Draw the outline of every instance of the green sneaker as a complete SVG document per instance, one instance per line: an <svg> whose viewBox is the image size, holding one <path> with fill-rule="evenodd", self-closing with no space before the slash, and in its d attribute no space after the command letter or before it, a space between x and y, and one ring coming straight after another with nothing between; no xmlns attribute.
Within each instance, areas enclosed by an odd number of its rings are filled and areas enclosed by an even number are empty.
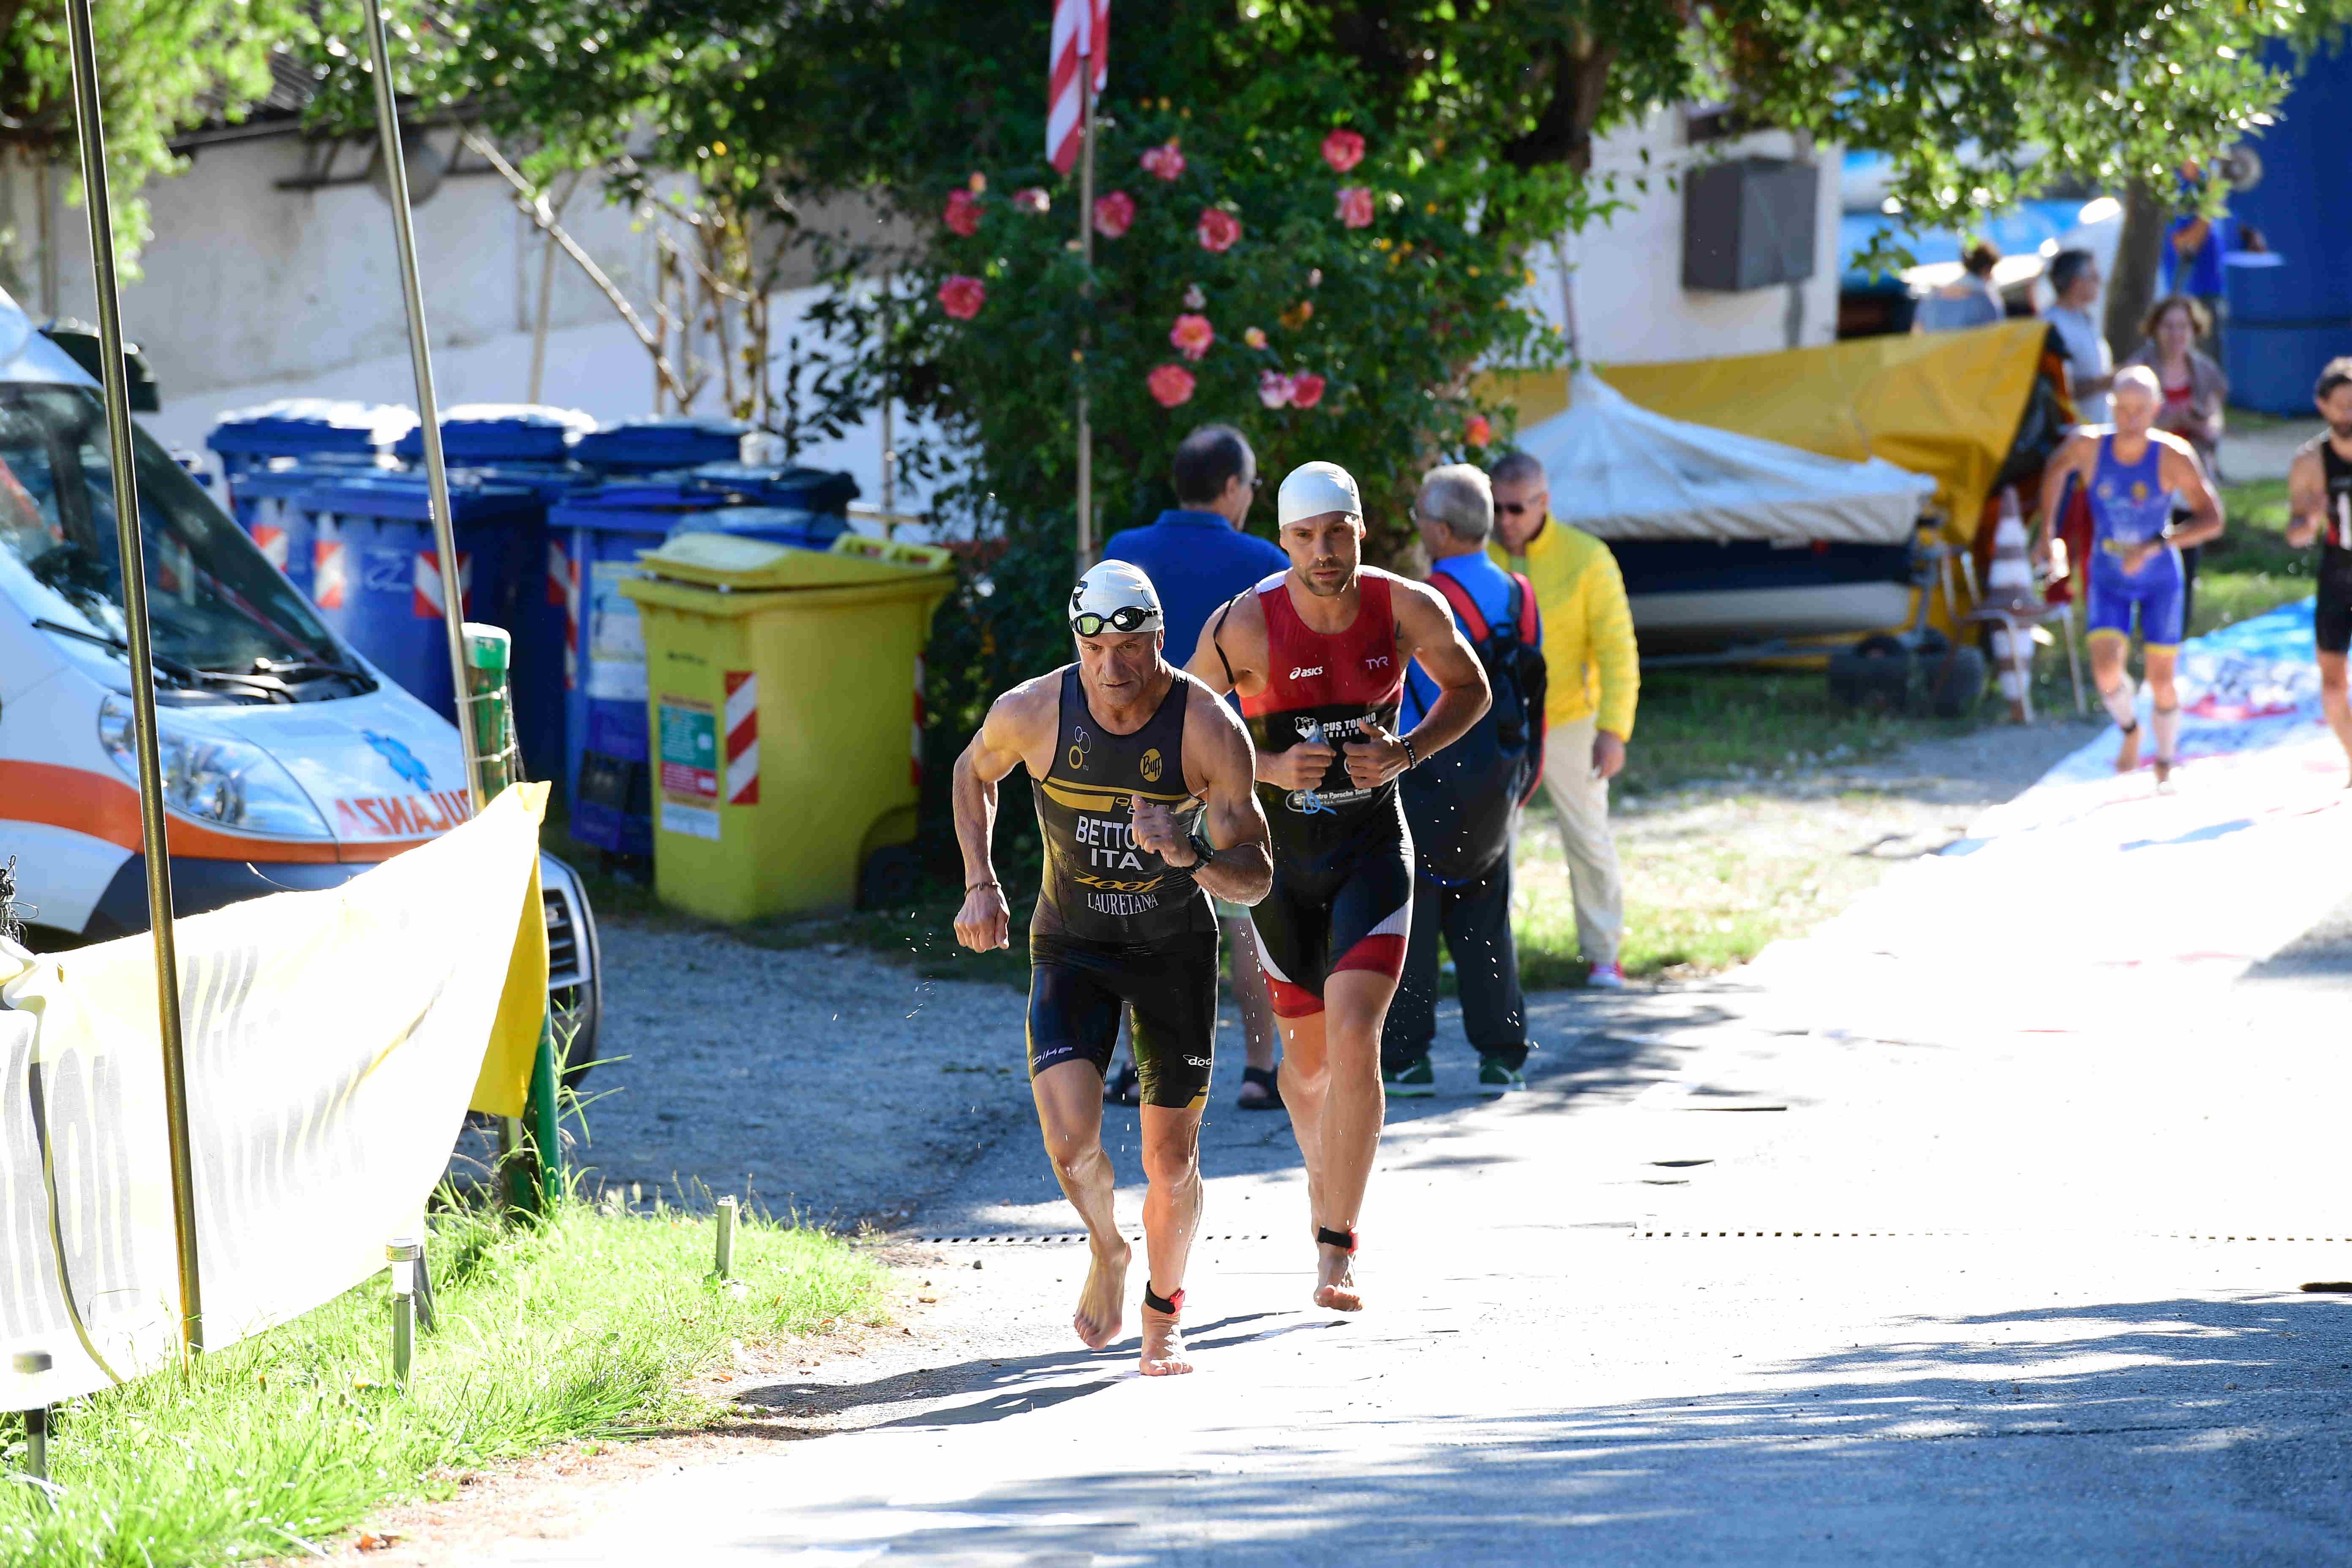
<svg viewBox="0 0 2352 1568"><path fill-rule="evenodd" d="M1429 1058L1424 1056L1416 1058L1401 1070L1383 1074L1388 1095L1402 1098L1427 1098L1434 1095L1434 1076Z"/></svg>
<svg viewBox="0 0 2352 1568"><path fill-rule="evenodd" d="M1519 1071L1493 1059L1482 1060L1478 1079L1480 1092L1491 1098L1527 1089L1526 1080Z"/></svg>

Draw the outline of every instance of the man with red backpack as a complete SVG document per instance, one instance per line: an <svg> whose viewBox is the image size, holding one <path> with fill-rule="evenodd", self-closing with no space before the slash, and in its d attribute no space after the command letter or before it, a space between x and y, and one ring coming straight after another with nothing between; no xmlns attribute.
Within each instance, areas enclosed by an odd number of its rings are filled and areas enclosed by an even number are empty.
<svg viewBox="0 0 2352 1568"><path fill-rule="evenodd" d="M1487 676L1493 705L1466 735L1402 778L1402 800L1416 851L1416 883L1403 971L1382 1036L1383 1075L1391 1096L1424 1098L1435 1092L1430 1053L1434 1038L1440 933L1454 956L1466 1034L1481 1058L1479 1090L1496 1096L1520 1089L1528 1040L1511 925L1511 838L1517 815L1538 782L1543 754L1546 688L1539 612L1528 580L1496 566L1486 554L1495 516L1488 478L1475 467L1448 464L1425 477L1415 505L1422 542L1433 564L1428 584L1444 596ZM1408 668L1400 723L1409 729L1435 695L1435 685L1416 663Z"/></svg>

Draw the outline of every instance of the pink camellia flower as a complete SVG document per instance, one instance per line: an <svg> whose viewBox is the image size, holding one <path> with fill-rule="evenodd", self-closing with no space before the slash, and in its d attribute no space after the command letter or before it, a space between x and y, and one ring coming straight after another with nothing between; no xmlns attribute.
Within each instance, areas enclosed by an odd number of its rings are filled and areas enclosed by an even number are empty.
<svg viewBox="0 0 2352 1568"><path fill-rule="evenodd" d="M979 313L986 300L986 289L979 279L962 275L951 275L939 289L937 298L948 315L959 321L970 321Z"/></svg>
<svg viewBox="0 0 2352 1568"><path fill-rule="evenodd" d="M1016 210L1032 214L1043 214L1050 209L1050 195L1044 188L1031 187L1016 192L1011 201Z"/></svg>
<svg viewBox="0 0 2352 1568"><path fill-rule="evenodd" d="M1349 228L1360 228L1370 226L1373 218L1373 195L1368 187L1351 186L1341 188L1337 195L1336 216Z"/></svg>
<svg viewBox="0 0 2352 1568"><path fill-rule="evenodd" d="M1196 384L1195 377L1181 366L1172 363L1164 363L1151 371L1147 379L1147 386L1152 396L1164 407L1172 408L1188 401L1193 394Z"/></svg>
<svg viewBox="0 0 2352 1568"><path fill-rule="evenodd" d="M1240 222L1227 212L1213 207L1203 209L1198 220L1197 234L1201 247L1213 252L1223 252L1230 248L1239 238L1242 231Z"/></svg>
<svg viewBox="0 0 2352 1568"><path fill-rule="evenodd" d="M1183 298L1183 302L1187 309L1197 311L1204 309L1206 300L1204 292L1197 283L1188 286Z"/></svg>
<svg viewBox="0 0 2352 1568"><path fill-rule="evenodd" d="M1308 409L1316 406L1324 394L1328 384L1325 377L1310 373L1302 373L1291 377L1290 403L1292 406L1301 409Z"/></svg>
<svg viewBox="0 0 2352 1568"><path fill-rule="evenodd" d="M1288 405L1293 394L1292 378L1279 372L1270 369L1261 372L1257 392L1262 403L1267 409L1276 409Z"/></svg>
<svg viewBox="0 0 2352 1568"><path fill-rule="evenodd" d="M1094 222L1097 232L1108 238L1118 238L1129 230L1136 215L1136 207L1133 199L1122 191L1114 191L1097 199L1094 208Z"/></svg>
<svg viewBox="0 0 2352 1568"><path fill-rule="evenodd" d="M1312 268L1307 276L1307 283L1310 288L1318 287L1323 279L1323 274L1319 268Z"/></svg>
<svg viewBox="0 0 2352 1568"><path fill-rule="evenodd" d="M1245 328L1244 341L1246 346L1253 350L1263 350L1266 348L1268 340L1263 330L1255 326Z"/></svg>
<svg viewBox="0 0 2352 1568"><path fill-rule="evenodd" d="M1465 426L1465 439L1470 446L1484 447L1491 444L1492 431L1489 421L1484 415L1473 415Z"/></svg>
<svg viewBox="0 0 2352 1568"><path fill-rule="evenodd" d="M1141 156L1140 163L1146 170L1165 181L1174 181L1181 175L1187 165L1177 140L1172 139L1162 145L1147 150Z"/></svg>
<svg viewBox="0 0 2352 1568"><path fill-rule="evenodd" d="M1336 172L1343 174L1350 171L1361 162L1365 149L1365 141L1361 134L1349 130L1334 130L1324 138L1320 150L1325 162Z"/></svg>
<svg viewBox="0 0 2352 1568"><path fill-rule="evenodd" d="M1196 362L1202 358L1214 341L1215 334L1212 324L1205 316L1189 313L1177 316L1170 335L1170 341L1181 353L1185 359Z"/></svg>
<svg viewBox="0 0 2352 1568"><path fill-rule="evenodd" d="M981 215L981 205L969 192L960 189L950 194L944 216L944 223L959 236L970 237L975 233L979 226Z"/></svg>

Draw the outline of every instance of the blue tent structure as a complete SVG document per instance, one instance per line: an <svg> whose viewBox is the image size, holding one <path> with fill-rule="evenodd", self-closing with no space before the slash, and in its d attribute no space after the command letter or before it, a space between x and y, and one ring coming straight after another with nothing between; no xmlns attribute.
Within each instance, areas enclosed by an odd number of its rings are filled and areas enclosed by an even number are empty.
<svg viewBox="0 0 2352 1568"><path fill-rule="evenodd" d="M2312 385L2321 366L2332 357L2352 353L2352 170L2343 150L2343 128L2352 110L2352 51L2317 55L2308 60L2271 125L2253 144L2264 165L2261 182L2231 196L2233 220L2258 228L2281 264L2264 268L2233 265L2225 269L2228 316L2223 334L2223 353L2233 404L2280 416L2309 415ZM2296 61L2280 46L2266 59L2276 69L2294 69Z"/></svg>

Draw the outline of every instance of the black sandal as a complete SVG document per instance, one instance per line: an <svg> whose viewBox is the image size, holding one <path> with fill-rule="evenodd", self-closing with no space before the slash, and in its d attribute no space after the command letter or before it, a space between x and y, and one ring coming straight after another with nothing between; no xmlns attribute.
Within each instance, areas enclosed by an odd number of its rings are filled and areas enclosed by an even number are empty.
<svg viewBox="0 0 2352 1568"><path fill-rule="evenodd" d="M1260 1098L1238 1098L1236 1103L1241 1110L1272 1111L1285 1109L1279 1088L1277 1069L1250 1067L1244 1069L1244 1087L1255 1085L1264 1091Z"/></svg>
<svg viewBox="0 0 2352 1568"><path fill-rule="evenodd" d="M1139 1080L1132 1062L1122 1062L1105 1085L1104 1103L1132 1107L1139 1104Z"/></svg>

